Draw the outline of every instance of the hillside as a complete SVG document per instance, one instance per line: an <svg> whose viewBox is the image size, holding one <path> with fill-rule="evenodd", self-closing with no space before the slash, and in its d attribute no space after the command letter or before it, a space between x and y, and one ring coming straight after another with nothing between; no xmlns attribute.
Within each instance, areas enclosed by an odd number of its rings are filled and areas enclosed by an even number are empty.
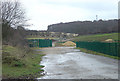
<svg viewBox="0 0 120 81"><path fill-rule="evenodd" d="M108 33L117 32L118 28L118 20L116 19L112 20L108 20L104 21L103 20L95 21L76 21L72 22L64 23L53 24L48 26L48 30L46 31L55 32L59 32L72 33L76 33L82 35L92 34L103 33Z"/></svg>
<svg viewBox="0 0 120 81"><path fill-rule="evenodd" d="M77 37L73 38L72 41L104 41L108 39L113 39L114 41L118 40L118 33L110 33L108 34L103 34L89 35L84 35Z"/></svg>

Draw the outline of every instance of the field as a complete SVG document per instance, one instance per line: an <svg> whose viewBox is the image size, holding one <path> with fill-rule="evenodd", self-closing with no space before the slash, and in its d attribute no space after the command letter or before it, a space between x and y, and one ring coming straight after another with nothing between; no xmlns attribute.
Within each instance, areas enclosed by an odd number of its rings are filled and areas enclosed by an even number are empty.
<svg viewBox="0 0 120 81"><path fill-rule="evenodd" d="M107 34L103 34L89 35L82 35L78 37L73 38L72 41L91 41L89 42L93 41L97 41L101 42L106 40L109 39L113 39L114 41L118 40L118 33L111 33Z"/></svg>
<svg viewBox="0 0 120 81"><path fill-rule="evenodd" d="M27 36L26 40L27 39L59 39L55 37L45 37L33 36Z"/></svg>

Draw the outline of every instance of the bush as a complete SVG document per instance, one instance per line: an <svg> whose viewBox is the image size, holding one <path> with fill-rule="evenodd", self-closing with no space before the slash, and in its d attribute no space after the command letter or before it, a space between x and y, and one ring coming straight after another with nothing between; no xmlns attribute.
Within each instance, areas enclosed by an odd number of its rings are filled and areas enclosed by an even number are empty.
<svg viewBox="0 0 120 81"><path fill-rule="evenodd" d="M27 40L25 39L26 35L26 30L22 27L18 27L17 29L13 28L6 24L2 24L2 37L3 43L1 44L5 45L18 46L24 48L22 47L27 46Z"/></svg>

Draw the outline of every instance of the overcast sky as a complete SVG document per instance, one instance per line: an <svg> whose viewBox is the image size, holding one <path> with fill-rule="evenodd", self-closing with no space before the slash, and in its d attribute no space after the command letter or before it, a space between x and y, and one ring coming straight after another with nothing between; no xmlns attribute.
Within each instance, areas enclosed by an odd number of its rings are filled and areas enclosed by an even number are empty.
<svg viewBox="0 0 120 81"><path fill-rule="evenodd" d="M82 21L88 20L92 21L96 19L96 15L98 15L98 19L108 20L109 19L117 19L118 17L118 1L120 0L20 0L23 5L23 6L26 10L27 15L26 13L28 19L30 19L29 23L34 25L29 27L29 29L38 30L46 30L48 25L63 22L80 21Z"/></svg>

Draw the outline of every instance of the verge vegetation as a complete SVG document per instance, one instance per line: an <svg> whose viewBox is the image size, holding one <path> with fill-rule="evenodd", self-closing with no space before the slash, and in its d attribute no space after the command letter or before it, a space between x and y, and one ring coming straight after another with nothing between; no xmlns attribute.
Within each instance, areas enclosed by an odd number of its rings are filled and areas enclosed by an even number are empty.
<svg viewBox="0 0 120 81"><path fill-rule="evenodd" d="M27 19L26 19L24 10L21 4L18 0L14 1L6 0L4 1L0 1L1 4L2 2L2 6L0 6L1 10L2 10L2 14L1 19L3 20L2 22L0 21L1 26L2 24L2 78L5 79L24 79L28 78L33 79L37 77L40 77L43 71L42 67L45 67L41 65L40 66L40 62L43 55L42 53L38 53L32 49L30 48L29 48L27 40L25 39L27 34L27 30L24 27L29 24L26 24Z"/></svg>
<svg viewBox="0 0 120 81"><path fill-rule="evenodd" d="M15 47L7 45L3 45L3 53L2 60L2 64L3 72L2 70L3 78L8 78L6 79L10 78L14 78L12 79L19 78L23 78L21 79L25 78L29 78L34 79L34 78L42 76L43 69L41 69L45 66L39 65L42 57L44 55L42 54L41 54L35 51L31 50L27 53L26 54L24 50L17 47Z"/></svg>

